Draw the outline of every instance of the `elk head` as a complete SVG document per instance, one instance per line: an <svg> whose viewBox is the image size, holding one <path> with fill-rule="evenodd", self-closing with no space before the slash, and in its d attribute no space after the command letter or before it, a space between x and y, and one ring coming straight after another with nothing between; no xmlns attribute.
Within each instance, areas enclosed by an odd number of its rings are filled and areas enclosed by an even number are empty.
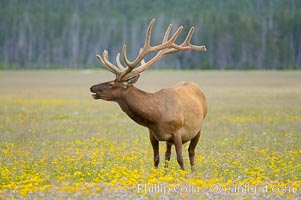
<svg viewBox="0 0 301 200"><path fill-rule="evenodd" d="M122 93L126 91L127 88L135 83L138 79L140 75L139 74L135 76L123 81L118 81L120 80L116 79L115 80L102 83L95 85L93 85L90 89L91 92L94 93L92 96L94 99L100 99L110 101L115 101L120 97Z"/></svg>
<svg viewBox="0 0 301 200"><path fill-rule="evenodd" d="M202 51L206 51L205 46L198 46L190 44L191 37L194 31L194 27L191 28L186 38L182 44L178 45L174 43L177 38L183 29L183 26L179 27L173 35L169 38L172 27L171 23L168 27L163 38L162 44L155 46L150 45L151 34L152 28L155 22L155 19L152 19L149 25L146 33L146 37L144 47L140 49L139 55L137 57L134 61L129 61L127 57L126 50L126 45L124 45L122 51L124 62L126 67L121 63L120 56L119 52L116 57L116 62L117 66L111 63L108 58L108 51L104 50L102 56L97 54L96 56L99 61L106 69L110 71L116 75L116 79L108 82L98 84L91 87L90 91L95 94L92 95L94 99L101 99L111 101L118 99L127 88L132 86L139 78L139 74L155 63L163 57L168 54L174 53L179 51L194 50ZM158 52L155 56L146 62L143 57L153 52Z"/></svg>

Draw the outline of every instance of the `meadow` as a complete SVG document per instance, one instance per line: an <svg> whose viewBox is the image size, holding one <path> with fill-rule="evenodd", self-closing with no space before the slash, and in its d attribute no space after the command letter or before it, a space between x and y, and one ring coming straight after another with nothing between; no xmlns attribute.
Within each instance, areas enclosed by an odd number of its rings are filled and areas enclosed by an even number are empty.
<svg viewBox="0 0 301 200"><path fill-rule="evenodd" d="M93 100L88 89L91 85L113 79L111 73L102 70L66 71L0 71L0 199L148 199L152 198L163 199L301 199L301 71L149 71L142 74L136 86L152 93L163 87L169 87L181 81L193 81L200 85L206 96L208 105L208 114L204 122L201 138L196 150L196 172L191 174L187 150L188 144L184 145L183 151L185 171L181 171L176 161L174 147L168 169L163 168L165 143L160 144L161 162L157 170L153 168L153 155L147 129L132 122L116 103Z"/></svg>

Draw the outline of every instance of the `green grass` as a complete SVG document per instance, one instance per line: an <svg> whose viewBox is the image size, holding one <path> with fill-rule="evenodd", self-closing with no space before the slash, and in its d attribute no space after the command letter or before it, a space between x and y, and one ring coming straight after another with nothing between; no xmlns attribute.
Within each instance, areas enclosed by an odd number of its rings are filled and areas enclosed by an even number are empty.
<svg viewBox="0 0 301 200"><path fill-rule="evenodd" d="M181 81L194 81L204 90L208 105L208 114L204 122L201 138L196 150L196 174L190 174L187 148L185 144L184 160L187 171L181 172L175 158L175 153L173 148L169 169L165 171L163 167L165 144L160 144L161 165L159 170L152 170L152 150L148 137L148 130L132 122L116 103L93 100L88 89L91 85L113 79L113 75L105 71L59 71L0 71L0 198L75 198L79 199L96 198L118 198L122 197L141 198L163 197L162 192L137 192L138 183L150 186L157 184L165 184L169 187L191 185L200 188L201 192L172 192L164 195L168 197L214 199L225 198L250 199L299 198L301 194L301 136L301 72L297 71L151 71L143 73L136 86L150 92L156 91L164 87L169 87ZM229 189L242 184L265 187L269 191L253 192L234 192ZM295 190L288 192L275 190L284 187ZM217 185L223 188L221 192L211 191Z"/></svg>

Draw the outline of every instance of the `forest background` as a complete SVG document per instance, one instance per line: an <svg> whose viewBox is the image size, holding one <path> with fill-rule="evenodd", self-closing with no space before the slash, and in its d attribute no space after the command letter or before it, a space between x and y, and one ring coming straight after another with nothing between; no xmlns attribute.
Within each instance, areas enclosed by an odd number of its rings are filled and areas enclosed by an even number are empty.
<svg viewBox="0 0 301 200"><path fill-rule="evenodd" d="M101 53L106 48L109 52L110 60L115 60L116 53L121 52L122 44L127 44L127 51L130 58L134 58L143 45L147 26L152 18L156 18L152 36L151 44L159 44L167 27L171 22L174 26L173 31L182 24L184 29L177 42L184 39L191 26L195 26L195 32L192 39L192 43L198 45L204 44L208 48L206 53L191 51L168 56L153 68L182 69L301 69L301 0L226 0L163 0L128 0L124 1L118 0L45 0L41 1L35 0L0 0L0 69L51 69L64 68L79 69L99 67L95 57L95 53Z"/></svg>

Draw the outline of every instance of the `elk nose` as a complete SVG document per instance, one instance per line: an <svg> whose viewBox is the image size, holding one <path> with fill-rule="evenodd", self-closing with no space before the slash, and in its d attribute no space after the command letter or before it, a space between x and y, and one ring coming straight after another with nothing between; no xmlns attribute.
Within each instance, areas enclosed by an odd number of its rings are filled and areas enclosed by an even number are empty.
<svg viewBox="0 0 301 200"><path fill-rule="evenodd" d="M91 86L90 89L91 92L93 92L93 86Z"/></svg>

